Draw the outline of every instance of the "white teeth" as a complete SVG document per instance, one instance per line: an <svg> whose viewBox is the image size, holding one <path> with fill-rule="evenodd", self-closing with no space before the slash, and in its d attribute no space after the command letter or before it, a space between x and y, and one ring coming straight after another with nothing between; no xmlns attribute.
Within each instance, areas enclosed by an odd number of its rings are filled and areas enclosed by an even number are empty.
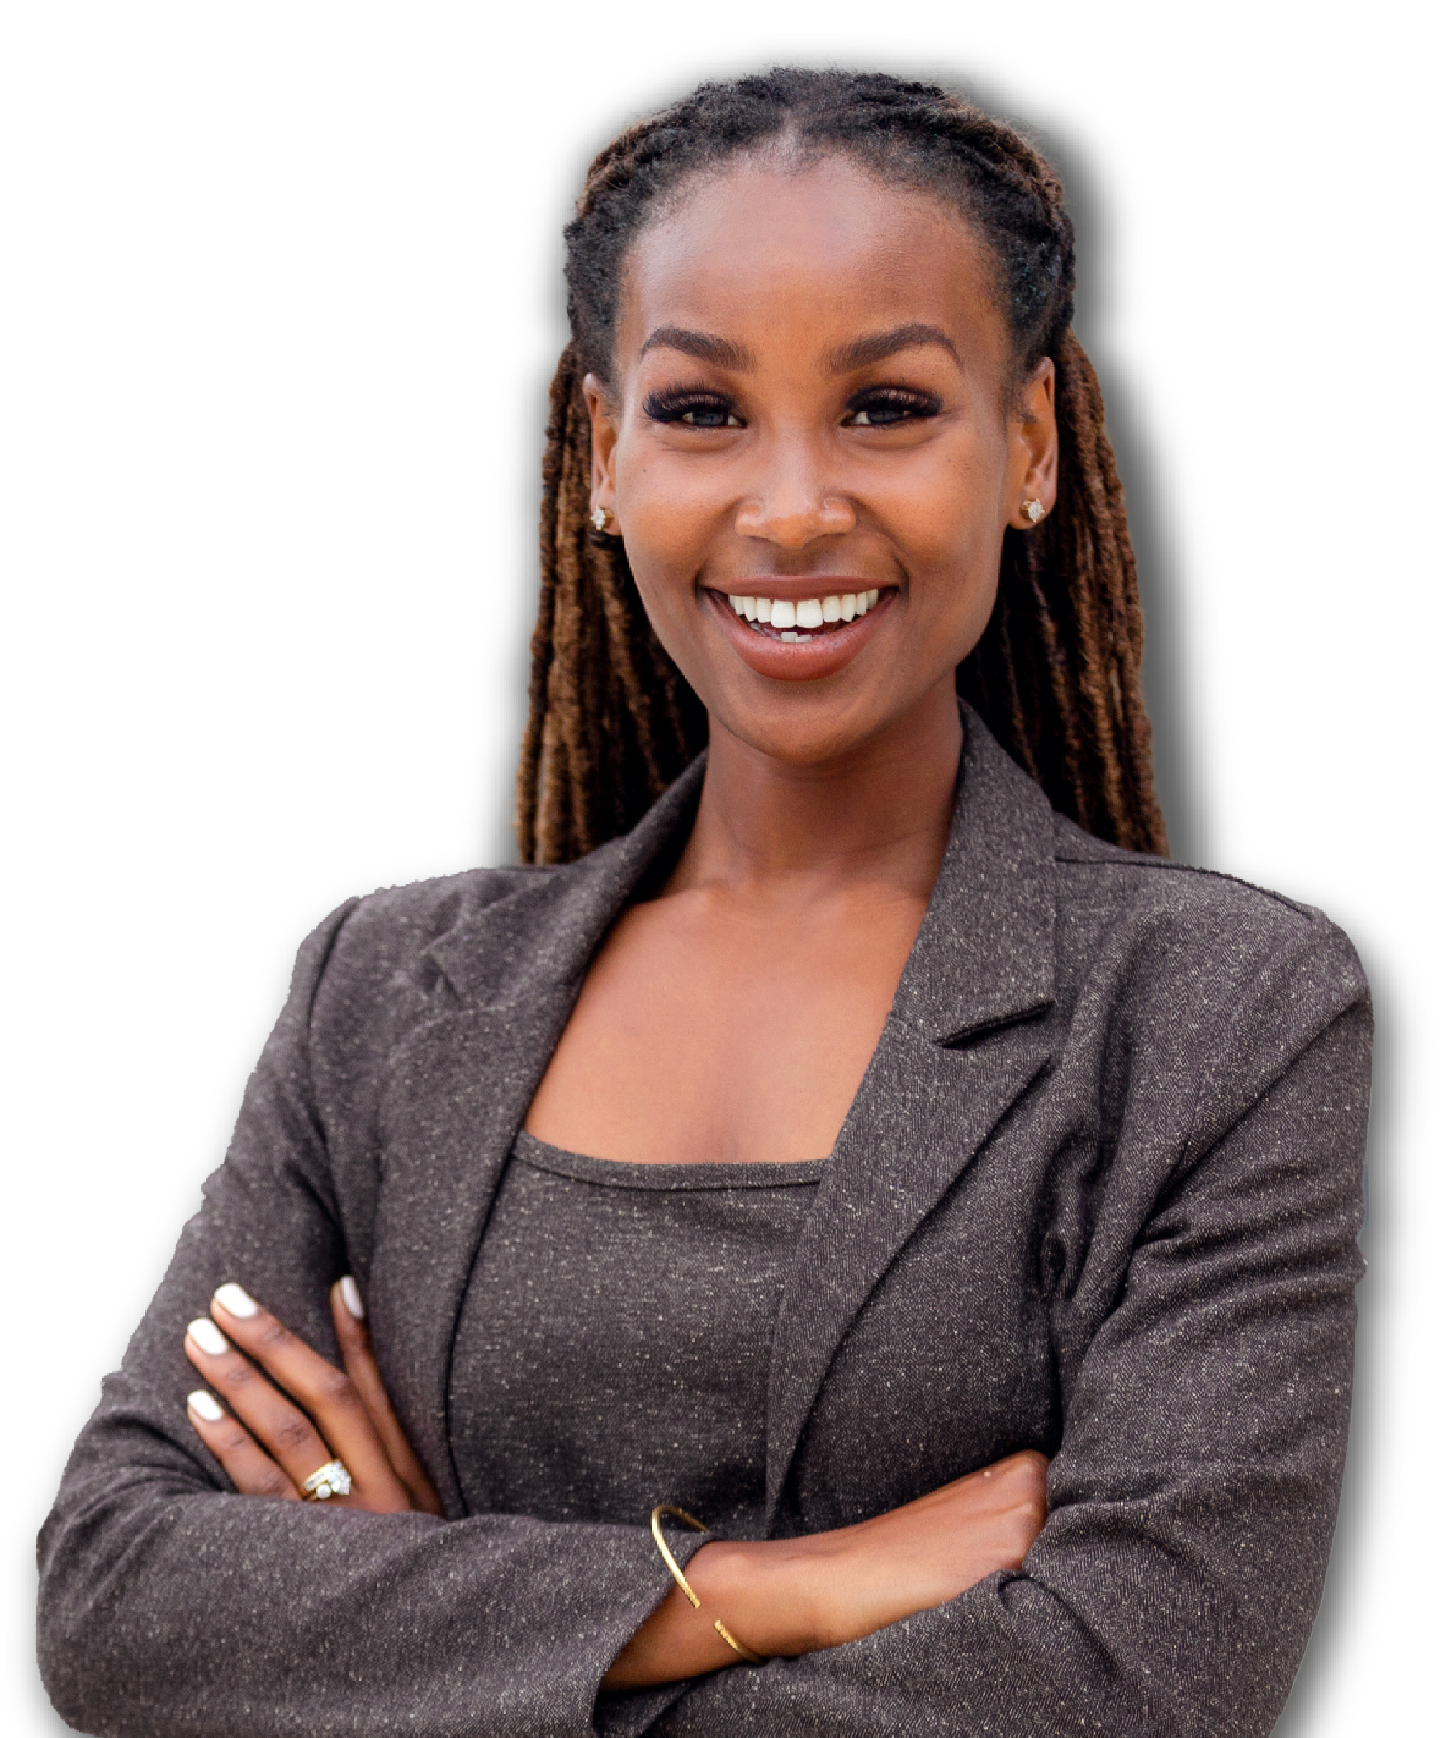
<svg viewBox="0 0 1455 1738"><path fill-rule="evenodd" d="M806 599L795 604L787 600L743 594L728 594L728 602L735 613L750 623L771 625L784 640L794 644L822 626L851 622L874 607L881 596L880 589L874 588L855 594L849 593ZM795 628L804 632L791 632Z"/></svg>

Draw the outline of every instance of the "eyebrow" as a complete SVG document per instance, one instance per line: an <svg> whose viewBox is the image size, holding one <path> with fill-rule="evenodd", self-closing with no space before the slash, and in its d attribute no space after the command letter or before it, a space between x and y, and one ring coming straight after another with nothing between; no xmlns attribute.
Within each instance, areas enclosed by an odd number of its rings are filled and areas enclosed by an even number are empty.
<svg viewBox="0 0 1455 1738"><path fill-rule="evenodd" d="M673 348L699 360L732 370L745 371L752 366L752 354L742 346L727 339L681 327L666 325L654 329L642 346L638 356L643 356L652 349L662 347Z"/></svg>
<svg viewBox="0 0 1455 1738"><path fill-rule="evenodd" d="M906 349L927 345L940 346L959 364L960 358L954 343L941 328L922 322L913 322L882 332L857 338L831 352L826 364L829 374L847 373L879 363ZM731 370L746 371L753 366L753 356L744 346L715 335L673 325L656 327L641 347L639 357L656 348L672 348L697 359Z"/></svg>
<svg viewBox="0 0 1455 1738"><path fill-rule="evenodd" d="M846 373L881 362L903 350L925 345L933 345L943 348L958 364L960 359L957 349L949 337L941 328L925 323L916 322L903 325L882 333L867 335L842 346L831 353L827 361L827 371L832 374Z"/></svg>

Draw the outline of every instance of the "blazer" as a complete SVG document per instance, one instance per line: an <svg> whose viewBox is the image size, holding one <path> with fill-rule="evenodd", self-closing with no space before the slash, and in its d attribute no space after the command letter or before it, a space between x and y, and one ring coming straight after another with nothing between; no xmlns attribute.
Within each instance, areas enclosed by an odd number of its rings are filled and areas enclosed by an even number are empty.
<svg viewBox="0 0 1455 1738"><path fill-rule="evenodd" d="M887 1510L1021 1447L1050 1455L1048 1521L1022 1567L851 1645L616 1698L598 1694L606 1666L671 1586L646 1521L555 1524L522 1514L464 1512L447 1398L456 1319L501 1169L599 941L635 887L690 826L703 773L699 761L627 835L570 867L481 870L350 901L304 942L286 1005L248 1087L233 1142L72 1458L40 1540L39 1657L54 1705L84 1731L113 1735L464 1734L844 1735L1105 1733L1125 1738L1268 1733L1283 1705L1317 1609L1336 1512L1349 1415L1371 1026L1366 985L1351 945L1320 913L1223 877L1110 847L1063 819L970 712L949 848L882 1034L817 1192L781 1298L765 1420L767 1537L831 1528ZM448 1514L379 1516L238 1497L185 1420L184 1326L233 1278L337 1360L325 1290L343 1272L360 1279L387 1388Z"/></svg>

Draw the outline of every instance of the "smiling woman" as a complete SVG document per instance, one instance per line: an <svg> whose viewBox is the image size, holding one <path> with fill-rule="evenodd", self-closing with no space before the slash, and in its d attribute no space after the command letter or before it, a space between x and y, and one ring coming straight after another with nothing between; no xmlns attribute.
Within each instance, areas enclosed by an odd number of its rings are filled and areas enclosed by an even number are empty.
<svg viewBox="0 0 1455 1738"><path fill-rule="evenodd" d="M1319 1601L1347 1432L1370 1023L1366 985L1348 942L1317 912L1166 860L1137 678L1141 636L1133 560L1094 374L1070 330L1075 253L1056 178L1026 142L946 92L881 76L788 72L702 88L598 157L567 239L572 337L553 386L542 523L543 585L518 798L524 864L351 900L309 939L224 1164L73 1458L42 1538L41 1655L52 1697L71 1720L101 1733L854 1733L1267 1733L1283 1704Z"/></svg>

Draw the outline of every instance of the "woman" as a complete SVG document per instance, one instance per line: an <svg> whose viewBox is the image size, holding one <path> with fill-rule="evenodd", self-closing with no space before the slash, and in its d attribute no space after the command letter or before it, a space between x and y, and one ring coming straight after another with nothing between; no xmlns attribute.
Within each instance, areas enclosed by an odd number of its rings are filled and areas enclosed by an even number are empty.
<svg viewBox="0 0 1455 1738"><path fill-rule="evenodd" d="M787 72L702 89L598 157L567 239L572 339L554 385L542 533L545 574L519 797L523 868L475 873L350 901L304 944L289 1001L249 1087L233 1145L73 1459L42 1539L41 1656L50 1692L66 1717L96 1732L906 1733L1265 1733L1279 1714L1319 1601L1347 1432L1369 1039L1368 993L1351 948L1319 913L1167 861L1137 683L1141 635L1130 546L1093 371L1072 335L1073 241L1054 176L1023 140L943 92L885 77Z"/></svg>

